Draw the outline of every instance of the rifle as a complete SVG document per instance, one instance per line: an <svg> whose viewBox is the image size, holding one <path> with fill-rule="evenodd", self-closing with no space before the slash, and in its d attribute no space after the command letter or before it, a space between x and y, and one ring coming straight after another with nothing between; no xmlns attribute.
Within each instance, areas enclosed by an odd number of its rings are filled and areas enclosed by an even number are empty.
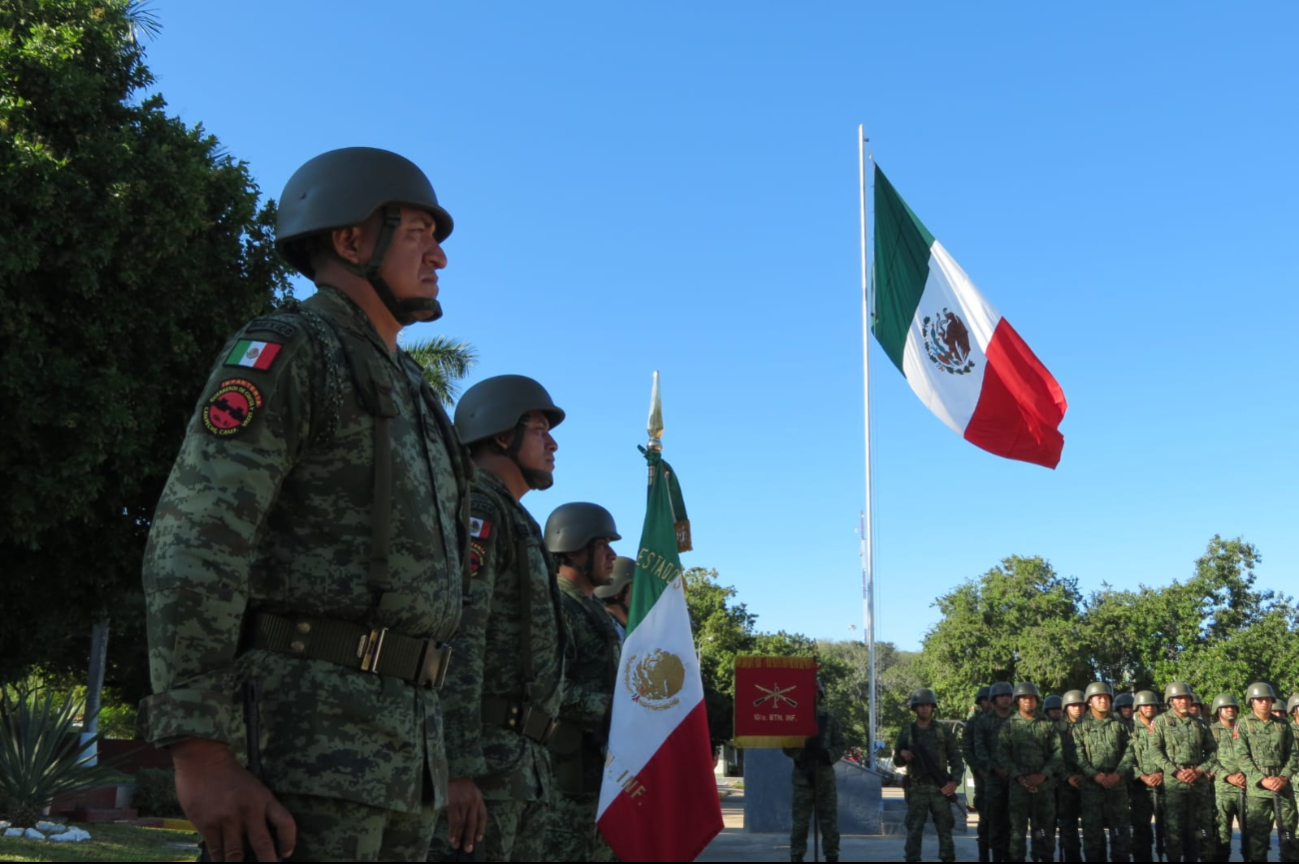
<svg viewBox="0 0 1299 864"><path fill-rule="evenodd" d="M940 769L934 761L933 757L918 741L916 724L913 722L911 738L912 751L922 770L941 786L954 781L954 777L948 772ZM954 792L946 797L949 802L955 805L962 814L968 817L968 810L962 805Z"/></svg>
<svg viewBox="0 0 1299 864"><path fill-rule="evenodd" d="M1163 862L1166 854L1165 847L1165 830L1162 786L1147 787L1152 799L1155 821L1155 850L1158 861Z"/></svg>

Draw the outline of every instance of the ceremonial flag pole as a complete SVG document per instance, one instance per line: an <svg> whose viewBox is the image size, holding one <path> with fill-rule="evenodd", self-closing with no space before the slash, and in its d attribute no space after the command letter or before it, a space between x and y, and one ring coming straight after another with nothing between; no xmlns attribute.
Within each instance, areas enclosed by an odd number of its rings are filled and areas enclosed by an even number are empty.
<svg viewBox="0 0 1299 864"><path fill-rule="evenodd" d="M864 133L864 124L860 124L858 135L860 199L860 221L863 343L865 507L861 518L860 539L862 564L864 636L868 651L869 685L868 764L872 769L876 769L877 734L876 673L874 614L873 532L871 468L869 343L871 328L868 261L867 256L867 233L865 145L869 140Z"/></svg>
<svg viewBox="0 0 1299 864"><path fill-rule="evenodd" d="M648 448L640 448L649 466L648 503L638 552L629 614L615 688L608 748L597 815L598 826L613 851L624 861L693 861L723 827L699 663L692 635L679 552L691 550L690 528L676 475L661 456L663 427L658 375L655 371L648 428Z"/></svg>

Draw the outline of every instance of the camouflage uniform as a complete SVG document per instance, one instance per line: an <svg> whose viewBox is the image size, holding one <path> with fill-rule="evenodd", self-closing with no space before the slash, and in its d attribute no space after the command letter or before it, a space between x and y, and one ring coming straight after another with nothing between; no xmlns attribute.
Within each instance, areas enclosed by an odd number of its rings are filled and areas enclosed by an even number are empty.
<svg viewBox="0 0 1299 864"><path fill-rule="evenodd" d="M1215 739L1216 748L1213 770L1214 780L1216 822L1216 839L1214 861L1229 861L1233 834L1233 820L1239 827L1244 817L1240 807L1240 797L1242 790L1227 781L1227 777L1239 771L1236 760L1232 737L1235 724L1227 725L1216 719L1210 727ZM1242 848L1242 857L1246 853Z"/></svg>
<svg viewBox="0 0 1299 864"><path fill-rule="evenodd" d="M323 286L297 310L253 320L227 345L204 390L157 509L143 563L154 696L144 702L149 740L163 747L191 737L226 742L234 755L259 757L263 782L286 803L300 825L296 855L301 860L370 860L422 855L445 795L446 765L438 692L427 685L445 658L437 644L453 637L460 619L463 545L467 539L467 481L473 469L416 363L401 352L391 354L362 310L337 289ZM387 627L375 674L360 672L356 645ZM241 340L266 342L260 368L234 365ZM249 748L237 693L261 732Z"/></svg>
<svg viewBox="0 0 1299 864"><path fill-rule="evenodd" d="M462 630L455 640L456 663L442 691L450 778L472 777L486 801L490 822L484 838L484 858L491 861L536 861L541 859L552 785L550 756L545 741L560 707L562 676L562 626L551 558L541 542L541 528L495 474L480 468L471 497L471 583L463 614ZM454 860L457 854L448 843L449 822L442 814L429 860Z"/></svg>
<svg viewBox="0 0 1299 864"><path fill-rule="evenodd" d="M1175 776L1179 768L1196 768L1209 774L1215 765L1216 741L1204 721L1192 716L1180 717L1170 710L1152 723L1155 751L1164 772L1166 843L1168 861L1175 862L1213 856L1216 831L1211 795L1212 780L1202 775L1191 784L1184 783Z"/></svg>
<svg viewBox="0 0 1299 864"><path fill-rule="evenodd" d="M1031 820L1033 836L1032 852L1035 861L1050 861L1053 854L1055 822L1055 786L1065 769L1059 738L1053 723L1041 717L1026 719L1017 712L1000 728L995 763L1010 773L1009 800L1009 817L1010 827L1008 852L1010 861L1024 861L1026 852L1026 831ZM1018 782L1017 778L1038 773L1045 774L1047 779L1032 794Z"/></svg>
<svg viewBox="0 0 1299 864"><path fill-rule="evenodd" d="M1154 730L1139 715L1134 718L1134 730L1131 743L1134 763L1134 781L1130 787L1129 803L1132 815L1131 857L1134 862L1149 862L1153 860L1152 851L1155 837L1152 819L1163 819L1163 813L1156 815L1156 795L1160 798L1160 805L1162 809L1163 786L1148 787L1139 776L1162 773L1162 765L1159 756L1154 747ZM1157 714L1152 720L1152 725L1158 718Z"/></svg>
<svg viewBox="0 0 1299 864"><path fill-rule="evenodd" d="M1106 860L1106 824L1110 830L1109 860L1126 861L1129 855L1130 833L1129 784L1133 777L1134 757L1130 746L1131 734L1126 724L1112 715L1099 719L1089 712L1072 731L1079 770L1083 777L1081 788L1081 814L1084 838L1084 854L1088 862ZM1119 773L1121 781L1108 791L1093 778L1097 773Z"/></svg>
<svg viewBox="0 0 1299 864"><path fill-rule="evenodd" d="M1060 844L1063 862L1081 862L1081 846L1079 836L1079 823L1081 812L1081 790L1066 781L1068 777L1079 773L1076 750L1072 733L1076 725L1066 717L1054 722L1060 740L1064 769L1061 781L1056 787L1057 807L1057 823L1060 834Z"/></svg>
<svg viewBox="0 0 1299 864"><path fill-rule="evenodd" d="M572 640L568 653L564 694L560 714L565 728L555 746L556 793L551 797L552 816L546 831L547 861L610 861L617 860L597 828L596 819L617 672L621 651L621 641L601 602L583 593L572 581L562 578L556 580L561 596L561 611Z"/></svg>
<svg viewBox="0 0 1299 864"><path fill-rule="evenodd" d="M975 767L985 775L984 788L981 799L982 808L979 813L980 831L984 831L985 821L987 842L995 861L1003 860L1008 853L1009 841L1009 789L1014 779L1000 777L995 774L997 745L1002 727L1007 723L1014 712L1002 718L995 710L989 710L979 717L974 732Z"/></svg>
<svg viewBox="0 0 1299 864"><path fill-rule="evenodd" d="M927 817L932 815L939 846L939 860L946 862L956 861L952 834L954 820L951 803L941 793L942 782L926 774L918 758L910 762L904 785L904 793L907 801L905 859L909 862L919 862L924 828ZM935 766L959 780L965 772L960 750L952 733L946 726L932 720L927 728L922 728L914 722L902 728L892 751L896 754L903 750L916 751L919 747L927 751Z"/></svg>
<svg viewBox="0 0 1299 864"><path fill-rule="evenodd" d="M1299 746L1296 742L1292 723L1284 723L1273 718L1263 721L1250 713L1238 719L1233 734L1234 752L1239 770L1245 772L1247 785L1246 814L1250 843L1247 858L1252 861L1266 861L1274 819L1279 811L1282 826L1286 825L1295 811L1294 783L1299 777ZM1288 777L1290 781L1279 794L1261 786L1262 779L1274 776ZM1281 850L1281 860L1295 861L1299 854L1292 838Z"/></svg>
<svg viewBox="0 0 1299 864"><path fill-rule="evenodd" d="M837 825L837 785L834 767L848 749L837 719L827 711L817 710L818 735L808 739L804 748L785 748L783 752L793 760L792 781L793 786L792 821L790 844L791 861L801 862L806 854L810 823L815 809L820 830L823 855L827 862L838 861L840 837Z"/></svg>

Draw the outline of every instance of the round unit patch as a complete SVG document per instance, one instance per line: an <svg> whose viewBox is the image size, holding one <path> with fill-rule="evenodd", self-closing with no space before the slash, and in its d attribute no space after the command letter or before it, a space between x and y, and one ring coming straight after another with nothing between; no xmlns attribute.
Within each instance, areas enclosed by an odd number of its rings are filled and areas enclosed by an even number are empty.
<svg viewBox="0 0 1299 864"><path fill-rule="evenodd" d="M249 426L256 412L263 404L262 397L255 385L245 379L229 379L220 383L202 410L202 418L205 426L212 435L227 437L238 434Z"/></svg>

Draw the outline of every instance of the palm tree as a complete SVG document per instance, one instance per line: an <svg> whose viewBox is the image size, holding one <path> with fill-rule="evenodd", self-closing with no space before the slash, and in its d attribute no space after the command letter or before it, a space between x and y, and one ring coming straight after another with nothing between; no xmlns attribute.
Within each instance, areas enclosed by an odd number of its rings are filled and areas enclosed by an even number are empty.
<svg viewBox="0 0 1299 864"><path fill-rule="evenodd" d="M402 347L424 369L424 376L442 403L449 407L458 390L457 384L478 361L477 351L469 343L442 336L436 336L430 339Z"/></svg>

